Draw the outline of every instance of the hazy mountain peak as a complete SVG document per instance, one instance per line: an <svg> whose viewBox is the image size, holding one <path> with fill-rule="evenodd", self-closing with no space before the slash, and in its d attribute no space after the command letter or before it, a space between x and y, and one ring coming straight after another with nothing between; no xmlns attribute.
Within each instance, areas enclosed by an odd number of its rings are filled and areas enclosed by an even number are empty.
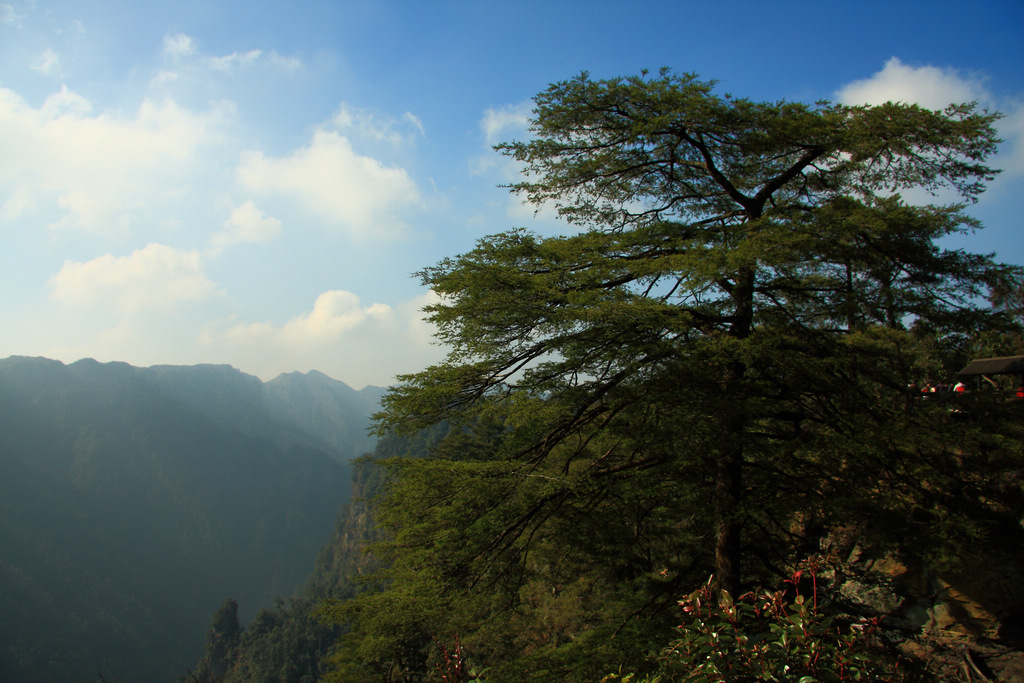
<svg viewBox="0 0 1024 683"><path fill-rule="evenodd" d="M332 529L338 508L349 496L349 459L364 452L366 418L311 396L310 413L323 416L344 415L345 420L325 420L316 434L289 418L288 403L265 402L262 381L226 365L136 367L84 359L68 365L46 358L14 357L0 360L0 496L5 512L0 518L0 603L6 605L0 631L0 679L40 683L55 680L84 680L98 669L117 673L107 679L150 680L180 672L200 655L204 627L215 606L231 595L248 615L298 587ZM16 669L8 645L20 642Z"/></svg>

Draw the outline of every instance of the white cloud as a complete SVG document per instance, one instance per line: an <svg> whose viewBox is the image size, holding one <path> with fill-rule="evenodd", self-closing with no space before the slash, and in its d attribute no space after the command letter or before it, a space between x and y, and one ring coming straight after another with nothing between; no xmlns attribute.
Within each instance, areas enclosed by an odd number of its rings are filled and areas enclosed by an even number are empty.
<svg viewBox="0 0 1024 683"><path fill-rule="evenodd" d="M428 290L427 292L409 301L400 304L397 308L400 318L407 321L410 339L420 348L426 348L434 346L436 339L435 335L437 330L436 326L427 320L423 311L426 306L440 302L441 298L434 290Z"/></svg>
<svg viewBox="0 0 1024 683"><path fill-rule="evenodd" d="M92 105L86 98L69 90L66 85L62 85L60 92L48 96L39 111L43 118L50 121L54 121L66 117L83 117L92 112ZM14 92L8 91L13 96Z"/></svg>
<svg viewBox="0 0 1024 683"><path fill-rule="evenodd" d="M165 36L163 50L165 55L173 59L188 56L194 54L196 50L193 39L185 34L178 33L174 35Z"/></svg>
<svg viewBox="0 0 1024 683"><path fill-rule="evenodd" d="M49 75L55 68L59 67L59 59L57 55L53 50L48 48L40 55L37 61L30 66L32 69L37 70L44 74Z"/></svg>
<svg viewBox="0 0 1024 683"><path fill-rule="evenodd" d="M381 325L390 326L394 325L394 313L389 306L376 303L364 308L355 294L340 290L331 290L318 295L312 310L297 316L280 327L265 323L235 324L220 335L220 339L231 345L267 344L294 350L335 344L347 336L365 333L366 329Z"/></svg>
<svg viewBox="0 0 1024 683"><path fill-rule="evenodd" d="M60 229L74 228L82 226L100 229L106 233L127 234L130 230L132 219L131 208L138 207L138 204L120 205L100 192L93 192L86 190L71 189L58 196L57 204L64 212L63 219L50 225L51 228Z"/></svg>
<svg viewBox="0 0 1024 683"><path fill-rule="evenodd" d="M247 201L240 206L234 208L229 218L225 220L223 224L224 230L214 234L211 238L211 248L210 255L215 256L221 253L225 249L233 245L243 243L262 243L270 241L279 234L281 227L281 220L268 216L251 201Z"/></svg>
<svg viewBox="0 0 1024 683"><path fill-rule="evenodd" d="M310 210L348 227L356 236L388 235L403 231L404 225L400 217L404 210L421 205L420 191L407 172L400 167L388 167L376 159L358 154L349 139L335 132L321 129L315 132L311 144L282 157L269 157L258 151L245 152L235 172L238 180L246 190L267 195L284 195L294 197Z"/></svg>
<svg viewBox="0 0 1024 683"><path fill-rule="evenodd" d="M982 80L951 69L942 69L932 66L910 67L897 58L892 56L886 63L883 69L866 79L855 81L843 87L837 94L837 100L847 104L882 104L889 101L916 104L931 109L942 109L950 104L975 101L986 102L991 100Z"/></svg>
<svg viewBox="0 0 1024 683"><path fill-rule="evenodd" d="M478 123L487 149L470 161L470 173L474 175L497 174L500 183L504 184L512 182L521 176L522 164L500 155L491 148L498 143L528 136L532 110L532 102L528 101L517 104L487 109Z"/></svg>
<svg viewBox="0 0 1024 683"><path fill-rule="evenodd" d="M337 290L332 290L319 295L311 312L300 316L290 321L281 331L282 339L289 343L333 342L361 327L393 323L394 317L392 309L385 304L375 303L363 308L357 296L349 292Z"/></svg>
<svg viewBox="0 0 1024 683"><path fill-rule="evenodd" d="M112 304L123 313L132 313L152 308L162 308L184 302L199 300L216 294L219 288L205 276L202 258L197 250L177 250L165 245L152 243L126 257L117 257L107 254L86 262L65 261L62 268L49 282L53 298L62 303L76 305Z"/></svg>
<svg viewBox="0 0 1024 683"><path fill-rule="evenodd" d="M210 352L231 359L236 366L249 368L266 380L282 372L317 369L357 387L367 384L387 385L393 382L396 373L414 372L442 359L444 351L434 343L432 324L423 319L422 307L438 298L431 291L393 307L382 303L364 305L355 294L340 289L320 293L311 309L280 325L265 323L242 323L231 319L207 325L199 339Z"/></svg>
<svg viewBox="0 0 1024 683"><path fill-rule="evenodd" d="M13 91L0 88L0 128L4 151L0 158L0 203L5 207L3 215L9 218L32 206L59 207L62 216L50 227L82 228L99 233L121 233L132 225L134 213L143 210L153 198L173 185L171 178L186 171L192 156L211 136L211 131L222 118L221 110L197 115L169 100L159 103L145 100L133 115L95 114L89 100L63 86L60 91L49 96L39 109L30 107Z"/></svg>
<svg viewBox="0 0 1024 683"><path fill-rule="evenodd" d="M519 135L525 135L528 129L532 112L532 102L528 101L517 104L498 108L487 109L480 122L480 126L488 145L493 145L503 141L507 138Z"/></svg>
<svg viewBox="0 0 1024 683"><path fill-rule="evenodd" d="M839 90L836 95L838 101L848 104L881 104L889 101L916 104L929 109L942 109L952 103L977 102L981 108L1004 112L1005 116L995 125L1004 142L992 162L993 167L1003 169L1004 173L995 183L999 184L1009 178L1024 174L1024 107L1020 101L999 102L989 91L982 76L951 69L944 69L933 66L912 67L905 64L895 56L887 61L882 70L865 79L852 82Z"/></svg>
<svg viewBox="0 0 1024 683"><path fill-rule="evenodd" d="M1018 102L1014 108L1007 108L1006 116L998 124L999 131L1004 140L1000 154L996 157L996 165L1003 169L1004 173L1002 177L1008 180L1017 179L1024 175L1024 106ZM995 182L1000 183L1001 178Z"/></svg>

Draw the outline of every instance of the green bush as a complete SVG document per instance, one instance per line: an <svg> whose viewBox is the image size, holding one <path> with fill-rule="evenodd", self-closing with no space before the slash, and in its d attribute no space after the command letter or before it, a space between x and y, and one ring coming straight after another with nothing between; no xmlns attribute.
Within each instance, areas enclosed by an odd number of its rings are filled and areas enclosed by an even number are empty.
<svg viewBox="0 0 1024 683"><path fill-rule="evenodd" d="M830 602L819 594L815 566L809 568L797 571L780 590L755 589L734 600L727 592L719 591L713 577L703 586L679 602L684 617L675 638L662 653L657 674L640 677L635 674L612 674L603 680L636 683L667 683L672 680L693 683L742 683L760 681L807 683L825 683L855 681L907 681L910 673L899 667L899 661L883 648L877 639L878 619L849 619L842 623L836 616ZM811 581L809 596L801 592L801 581L809 576Z"/></svg>

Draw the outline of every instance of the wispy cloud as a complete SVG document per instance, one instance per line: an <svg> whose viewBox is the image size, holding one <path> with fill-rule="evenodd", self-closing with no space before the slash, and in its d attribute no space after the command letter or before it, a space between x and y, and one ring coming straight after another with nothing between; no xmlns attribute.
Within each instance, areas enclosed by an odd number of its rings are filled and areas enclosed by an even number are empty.
<svg viewBox="0 0 1024 683"><path fill-rule="evenodd" d="M280 54L272 50L268 52L255 48L244 51L235 51L225 55L214 55L204 54L199 45L191 36L180 33L165 36L162 51L164 58L173 64L175 68L183 68L197 75L203 71L224 75L230 75L259 64L265 64L280 71L293 72L301 68L303 64L299 58ZM156 82L168 80L165 75Z"/></svg>
<svg viewBox="0 0 1024 683"><path fill-rule="evenodd" d="M58 55L52 49L47 48L30 67L46 75L48 75L60 66Z"/></svg>
<svg viewBox="0 0 1024 683"><path fill-rule="evenodd" d="M11 4L4 3L6 4L0 4L0 23L4 24L17 26L20 25L21 20L25 18L26 15L18 12L16 8Z"/></svg>
<svg viewBox="0 0 1024 683"><path fill-rule="evenodd" d="M275 66L285 71L295 71L303 67L303 62L298 57L281 55L275 51L270 51L268 58L269 62Z"/></svg>
<svg viewBox="0 0 1024 683"><path fill-rule="evenodd" d="M189 36L181 33L165 36L163 44L163 53L171 59L185 57L194 54L196 49L193 39Z"/></svg>
<svg viewBox="0 0 1024 683"><path fill-rule="evenodd" d="M517 138L522 138L527 135L532 111L532 102L527 101L502 107L486 109L478 124L486 149L470 162L470 172L475 175L497 172L500 177L500 182L508 182L521 174L521 165L499 155L492 149L494 145Z"/></svg>
<svg viewBox="0 0 1024 683"><path fill-rule="evenodd" d="M532 102L528 101L497 108L491 108L486 111L480 121L480 126L487 144L493 145L512 137L525 135L529 126L532 109Z"/></svg>
<svg viewBox="0 0 1024 683"><path fill-rule="evenodd" d="M410 112L406 112L400 119L380 115L342 103L327 125L322 128L326 130L334 130L347 136L365 142L382 142L392 146L411 145L416 135L423 135L425 131L421 120Z"/></svg>
<svg viewBox="0 0 1024 683"><path fill-rule="evenodd" d="M527 139L531 134L529 129L533 113L533 101L526 101L500 107L486 109L478 124L487 149L470 161L469 172L474 175L494 177L496 184L510 184L524 179L524 164L497 152L492 148L499 143ZM561 231L565 225L558 217L554 205L549 203L539 207L527 202L523 196L510 193L504 203L504 214L516 224L533 224L535 229Z"/></svg>
<svg viewBox="0 0 1024 683"><path fill-rule="evenodd" d="M253 64L262 57L262 50L254 49L243 53L235 52L228 55L209 58L208 62L213 69L221 72L230 73L239 68L244 68Z"/></svg>

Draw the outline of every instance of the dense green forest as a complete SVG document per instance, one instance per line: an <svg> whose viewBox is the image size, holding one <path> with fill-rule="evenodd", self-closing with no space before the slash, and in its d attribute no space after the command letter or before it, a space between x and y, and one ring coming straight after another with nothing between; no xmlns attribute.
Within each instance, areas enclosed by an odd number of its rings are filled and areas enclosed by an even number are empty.
<svg viewBox="0 0 1024 683"><path fill-rule="evenodd" d="M201 656L205 629L213 610L229 596L237 600L243 622L280 596L291 596L304 579L349 492L349 459L366 450L368 417L381 392L375 388L360 393L321 375L286 376L267 383L224 366L134 368L125 364L85 360L69 365L41 358L10 358L0 361L0 609L0 680L45 683L67 680L169 681ZM333 416L318 428L289 419L289 412Z"/></svg>
<svg viewBox="0 0 1024 683"><path fill-rule="evenodd" d="M1024 527L1024 403L1015 396L1021 375L987 377L962 393L920 393L926 383L952 382L971 358L1024 355L1024 270L947 245L981 227L967 209L998 171L985 165L997 146L994 114L968 103L937 111L896 103L874 106L756 102L716 93L715 84L665 70L630 78L594 80L584 73L537 95L530 139L497 147L524 167L524 180L510 189L538 207L552 206L579 232L545 237L520 229L482 239L474 250L422 270L422 281L441 297L427 310L450 354L444 362L407 376L388 392L376 423L382 447L361 465L374 471L366 507L354 508L323 556L335 558L333 587L265 615L265 623L301 612L303 629L336 628L333 648L319 637L302 673L279 650L268 670L248 665L291 636L245 650L263 631L238 630L226 603L211 630L203 679L286 681L672 681L1019 680L1024 674ZM905 201L900 194L940 197L932 204ZM360 565L346 553L368 550Z"/></svg>

